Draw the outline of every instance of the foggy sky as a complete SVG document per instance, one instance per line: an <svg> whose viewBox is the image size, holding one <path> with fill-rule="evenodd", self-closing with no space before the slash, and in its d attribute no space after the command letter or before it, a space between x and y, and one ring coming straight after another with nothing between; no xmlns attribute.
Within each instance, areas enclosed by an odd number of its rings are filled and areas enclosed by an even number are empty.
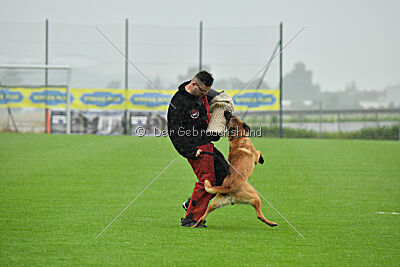
<svg viewBox="0 0 400 267"><path fill-rule="evenodd" d="M260 26L277 25L284 22L284 45L303 27L307 27L287 48L284 55L284 73L289 72L297 61L303 61L313 72L313 80L321 85L323 91L343 90L346 84L354 80L361 90L382 90L385 86L400 84L400 15L399 17L400 1L393 0L379 1L372 0L364 1L345 0L327 1L281 1L181 1L177 0L165 1L99 1L77 0L60 1L50 0L37 1L1 0L0 22L43 22L47 17L52 22L79 24L108 24L123 23L126 17L133 23L141 24L197 27L201 19L205 26ZM251 78L255 73L250 71L247 76Z"/></svg>

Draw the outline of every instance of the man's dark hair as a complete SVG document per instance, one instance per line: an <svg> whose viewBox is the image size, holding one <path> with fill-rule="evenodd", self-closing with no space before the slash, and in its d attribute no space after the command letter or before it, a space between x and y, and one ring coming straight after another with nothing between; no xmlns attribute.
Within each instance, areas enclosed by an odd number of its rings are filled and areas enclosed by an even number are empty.
<svg viewBox="0 0 400 267"><path fill-rule="evenodd" d="M207 87L208 87L212 86L214 79L210 73L204 70L203 70L199 72L193 77L199 80L201 82Z"/></svg>

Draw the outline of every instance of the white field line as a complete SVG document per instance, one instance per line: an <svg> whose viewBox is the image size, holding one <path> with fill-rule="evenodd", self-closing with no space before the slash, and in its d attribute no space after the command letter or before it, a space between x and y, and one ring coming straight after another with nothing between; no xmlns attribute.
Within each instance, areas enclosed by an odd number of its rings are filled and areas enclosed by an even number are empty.
<svg viewBox="0 0 400 267"><path fill-rule="evenodd" d="M400 215L400 213L398 212L385 212L379 211L381 212L375 212L378 214L385 214L396 215Z"/></svg>

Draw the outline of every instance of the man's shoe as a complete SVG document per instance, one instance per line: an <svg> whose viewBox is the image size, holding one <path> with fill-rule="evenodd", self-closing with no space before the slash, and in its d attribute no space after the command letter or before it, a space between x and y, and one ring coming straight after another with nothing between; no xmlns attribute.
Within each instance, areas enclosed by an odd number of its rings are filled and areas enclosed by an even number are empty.
<svg viewBox="0 0 400 267"><path fill-rule="evenodd" d="M196 223L196 221L190 218L181 218L181 226L187 227L191 227L195 225ZM197 228L207 228L204 221L204 223L198 225Z"/></svg>
<svg viewBox="0 0 400 267"><path fill-rule="evenodd" d="M185 202L183 202L182 206L185 210L186 212L188 208L190 203L191 198L187 198L189 199Z"/></svg>
<svg viewBox="0 0 400 267"><path fill-rule="evenodd" d="M193 220L194 219L188 218L181 218L181 226L187 227L191 227L197 222Z"/></svg>
<svg viewBox="0 0 400 267"><path fill-rule="evenodd" d="M207 225L204 223L206 222L200 224L195 228L207 228Z"/></svg>

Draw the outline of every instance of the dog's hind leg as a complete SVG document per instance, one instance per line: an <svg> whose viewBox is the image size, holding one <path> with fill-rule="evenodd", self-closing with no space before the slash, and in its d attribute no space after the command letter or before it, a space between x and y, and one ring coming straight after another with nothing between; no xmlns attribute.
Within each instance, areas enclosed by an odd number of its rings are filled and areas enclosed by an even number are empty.
<svg viewBox="0 0 400 267"><path fill-rule="evenodd" d="M222 194L226 194L231 193L232 190L231 187L225 186L224 185L220 186L212 186L210 182L207 180L206 179L204 183L205 189L206 191L211 194L221 193Z"/></svg>
<svg viewBox="0 0 400 267"><path fill-rule="evenodd" d="M209 213L210 213L216 209L220 208L229 204L231 204L231 198L226 195L222 194L217 194L213 199L207 208L204 214L197 222L193 227L197 227L199 224L204 222Z"/></svg>
<svg viewBox="0 0 400 267"><path fill-rule="evenodd" d="M245 188L242 189L245 189L237 193L232 196L236 201L242 203L251 204L255 209L257 214L257 218L272 227L279 225L274 222L267 220L264 216L261 210L261 202L257 192L248 184L246 184Z"/></svg>
<svg viewBox="0 0 400 267"><path fill-rule="evenodd" d="M261 210L261 202L257 194L257 198L251 203L252 205L255 209L257 214L257 218L264 222L265 223L272 227L277 226L278 226L278 224L274 222L267 220L264 216Z"/></svg>

